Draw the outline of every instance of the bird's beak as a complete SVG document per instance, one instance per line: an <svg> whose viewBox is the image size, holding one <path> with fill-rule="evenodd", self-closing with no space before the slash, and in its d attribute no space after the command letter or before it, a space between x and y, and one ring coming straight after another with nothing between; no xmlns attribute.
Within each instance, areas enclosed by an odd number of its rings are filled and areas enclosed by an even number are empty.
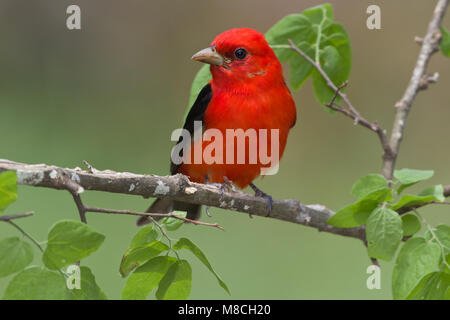
<svg viewBox="0 0 450 320"><path fill-rule="evenodd" d="M206 48L202 50L201 50L192 56L193 60L214 65L223 65L224 60L222 56L217 52L214 46L212 47Z"/></svg>

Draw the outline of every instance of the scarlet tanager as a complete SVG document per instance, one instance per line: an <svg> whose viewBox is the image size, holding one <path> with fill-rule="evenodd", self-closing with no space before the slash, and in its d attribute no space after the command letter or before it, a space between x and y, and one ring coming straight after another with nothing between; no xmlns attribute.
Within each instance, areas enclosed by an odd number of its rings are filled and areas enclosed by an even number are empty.
<svg viewBox="0 0 450 320"><path fill-rule="evenodd" d="M210 64L212 79L200 92L185 121L184 127L191 135L191 140L185 141L180 137L179 144L184 143L188 150L189 155L184 154L184 160L192 160L192 151L197 146L203 151L213 141L194 140L194 121L201 121L203 135L209 129L217 129L225 138L227 129L244 130L253 129L258 132L262 129L270 130L278 129L278 149L280 159L286 144L289 131L296 123L296 107L282 74L282 67L274 52L265 39L264 35L255 30L247 28L227 30L217 36L208 48L201 50L192 57L193 60ZM179 164L174 163L172 158L170 170L171 174L183 173L193 182L223 184L230 181L241 189L250 185L257 196L262 196L268 199L269 213L271 209L271 197L260 190L251 182L261 174L261 169L268 166L259 159L255 162L249 162L252 152L260 153L260 142L255 146L245 142L245 163L236 162L230 163L224 161L220 163L194 163L194 161L185 161ZM153 213L167 213L175 210L186 211L188 219L198 219L201 211L201 205L178 202L168 199L156 199L147 212ZM237 146L229 150L230 141L223 142L223 148L214 151L223 153L223 159L227 158L227 152L235 151L231 160L236 160ZM271 141L269 132L266 142L268 151L275 141ZM138 225L147 223L148 219L144 217L137 221Z"/></svg>

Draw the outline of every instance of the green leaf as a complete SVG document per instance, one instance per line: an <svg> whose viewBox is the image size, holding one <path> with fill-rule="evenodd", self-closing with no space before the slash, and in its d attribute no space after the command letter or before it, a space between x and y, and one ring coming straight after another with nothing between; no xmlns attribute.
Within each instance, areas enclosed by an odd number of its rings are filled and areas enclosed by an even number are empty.
<svg viewBox="0 0 450 320"><path fill-rule="evenodd" d="M448 300L450 296L448 296L450 288L450 274L443 272L432 272L425 276L413 290L407 298L409 300Z"/></svg>
<svg viewBox="0 0 450 320"><path fill-rule="evenodd" d="M106 300L107 298L102 290L96 282L95 277L89 268L83 265L80 269L80 289L67 289L68 293L68 300Z"/></svg>
<svg viewBox="0 0 450 320"><path fill-rule="evenodd" d="M375 258L390 261L393 257L401 241L403 233L402 228L402 220L399 215L399 214L392 210L387 208L376 208L370 215L367 221L366 230L366 234L369 256Z"/></svg>
<svg viewBox="0 0 450 320"><path fill-rule="evenodd" d="M281 62L289 62L290 67L291 83L293 90L299 89L306 79L312 75L314 91L318 100L321 104L329 103L334 94L333 90L329 88L322 76L312 66L309 62L296 52L292 52L288 44L288 39L291 39L295 45L322 67L336 86L340 85L348 79L351 67L351 52L350 41L346 31L341 25L334 22L333 11L331 4L324 4L306 10L299 14L294 14L286 16L272 27L266 34L266 39L272 46L276 54ZM326 111L331 111L327 107Z"/></svg>
<svg viewBox="0 0 450 320"><path fill-rule="evenodd" d="M350 65L351 57L350 47L348 37L343 27L339 25L334 25L333 27L337 32L341 32L342 36L348 39L340 53L338 44L328 45L324 47L320 58L320 64L325 72L337 87L347 81L349 76L351 64ZM320 103L324 106L331 101L335 93L328 85L326 81L316 69L313 72L313 86L316 97L319 103ZM326 110L333 113L332 109L325 107ZM338 98L335 102L339 103L340 99Z"/></svg>
<svg viewBox="0 0 450 320"><path fill-rule="evenodd" d="M445 260L446 262L444 263L443 261L441 264L441 271L445 272L449 274L450 274L450 254L447 254Z"/></svg>
<svg viewBox="0 0 450 320"><path fill-rule="evenodd" d="M17 237L9 237L11 238L6 238L0 241L0 278L5 277L12 274L22 270L27 266L33 261L33 251L31 245Z"/></svg>
<svg viewBox="0 0 450 320"><path fill-rule="evenodd" d="M408 240L401 249L397 257L392 276L392 287L394 299L406 299L424 276L431 272L438 271L438 267L440 259L441 253L439 246L435 243L427 241L425 238L420 237L416 237Z"/></svg>
<svg viewBox="0 0 450 320"><path fill-rule="evenodd" d="M43 255L43 263L50 269L55 270L74 263L88 256L94 252L100 247L104 240L105 236L95 231L92 227L80 222L68 220L64 220L57 223L53 226L48 235L47 246Z"/></svg>
<svg viewBox="0 0 450 320"><path fill-rule="evenodd" d="M215 271L207 259L205 255L193 242L186 238L180 238L174 246L174 250L186 249L191 251L208 269L216 278L219 284L229 295L231 294L227 286L220 277Z"/></svg>
<svg viewBox="0 0 450 320"><path fill-rule="evenodd" d="M443 55L450 58L450 32L446 31L445 28L441 27L442 39L442 40L440 44L440 49Z"/></svg>
<svg viewBox="0 0 450 320"><path fill-rule="evenodd" d="M401 184L399 188L398 187L398 192L401 193L404 189L417 183L426 180L430 178L434 175L434 171L432 170L417 170L404 168L404 169L394 171L394 176Z"/></svg>
<svg viewBox="0 0 450 320"><path fill-rule="evenodd" d="M191 86L188 107L185 114L184 119L185 120L186 118L198 95L203 88L212 78L210 71L210 66L206 64L200 68L195 77Z"/></svg>
<svg viewBox="0 0 450 320"><path fill-rule="evenodd" d="M444 190L444 188L442 184L433 186L430 187L425 189L418 194L420 196L433 196L435 199L435 201L439 201L441 202L445 201Z"/></svg>
<svg viewBox="0 0 450 320"><path fill-rule="evenodd" d="M150 243L145 244L135 247L129 248L125 253L122 259L120 266L120 272L123 277L127 277L130 272L136 268L141 264L146 261L156 256L165 251L169 250L168 246L159 240L155 240Z"/></svg>
<svg viewBox="0 0 450 320"><path fill-rule="evenodd" d="M332 216L328 219L327 223L334 226L342 228L350 228L359 226L365 224L369 216L374 209L381 203L388 201L392 198L392 192L390 188L385 188L373 192L360 199L360 200L353 204L345 207Z"/></svg>
<svg viewBox="0 0 450 320"><path fill-rule="evenodd" d="M169 231L174 231L181 227L183 225L184 221L179 219L166 217L161 221L161 224ZM187 214L187 212L181 211L173 211L173 213L171 214L185 218Z"/></svg>
<svg viewBox="0 0 450 320"><path fill-rule="evenodd" d="M292 51L292 54L300 56L290 60L290 81L292 90L296 91L299 90L304 83L313 72L313 67L311 63L310 63L304 58L297 53ZM303 46L307 43L303 43L298 47L309 56L313 56L314 50L309 46Z"/></svg>
<svg viewBox="0 0 450 320"><path fill-rule="evenodd" d="M188 298L190 294L191 288L192 274L192 270L189 264L186 260L178 260L170 266L167 272L160 281L158 289L156 293L156 298L159 300L184 300Z"/></svg>
<svg viewBox="0 0 450 320"><path fill-rule="evenodd" d="M0 212L2 212L6 207L17 199L17 177L16 172L12 171L7 171L0 174Z"/></svg>
<svg viewBox="0 0 450 320"><path fill-rule="evenodd" d="M436 236L437 240L435 239L430 231L427 231L424 235L425 239L430 240L434 240L435 242L439 241L439 243L440 247L442 244L445 254L446 254L450 253L450 226L442 224L440 224L435 227L437 228L433 229L434 236Z"/></svg>
<svg viewBox="0 0 450 320"><path fill-rule="evenodd" d="M419 220L415 215L411 214L406 214L401 216L402 220L403 236L410 236L416 233L420 230L421 226L421 224Z"/></svg>
<svg viewBox="0 0 450 320"><path fill-rule="evenodd" d="M354 184L352 188L351 193L356 196L360 199L370 194L375 191L387 188L387 182L383 176L379 174L370 174L365 176L360 179Z"/></svg>
<svg viewBox="0 0 450 320"><path fill-rule="evenodd" d="M66 285L64 277L60 274L40 267L30 267L17 274L9 283L4 294L3 299L8 300L64 300L66 297Z"/></svg>
<svg viewBox="0 0 450 320"><path fill-rule="evenodd" d="M130 248L138 247L138 246L153 242L153 241L157 239L158 235L158 232L151 227L153 226L148 226L140 229L136 235L134 236L130 245Z"/></svg>
<svg viewBox="0 0 450 320"><path fill-rule="evenodd" d="M427 274L419 283L414 289L408 297L408 299L413 300L450 300L450 269L447 267L450 262L450 255L447 255L446 260L446 264L442 263L440 267L440 271Z"/></svg>
<svg viewBox="0 0 450 320"><path fill-rule="evenodd" d="M169 268L176 260L175 258L168 256L158 256L146 262L146 263L139 267L130 275L122 292L122 299L127 300L142 300L146 299L150 292L157 287L159 283Z"/></svg>

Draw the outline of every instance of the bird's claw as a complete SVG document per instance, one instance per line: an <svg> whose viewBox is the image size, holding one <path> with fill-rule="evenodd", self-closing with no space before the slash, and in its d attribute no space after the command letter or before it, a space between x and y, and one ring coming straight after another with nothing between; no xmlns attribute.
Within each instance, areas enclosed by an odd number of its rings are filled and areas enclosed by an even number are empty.
<svg viewBox="0 0 450 320"><path fill-rule="evenodd" d="M236 192L238 191L232 181L230 180L225 176L223 178L226 184L228 185L229 189L231 189L231 191Z"/></svg>
<svg viewBox="0 0 450 320"><path fill-rule="evenodd" d="M208 217L212 217L212 216L209 211L210 207L211 206L205 206L205 211Z"/></svg>

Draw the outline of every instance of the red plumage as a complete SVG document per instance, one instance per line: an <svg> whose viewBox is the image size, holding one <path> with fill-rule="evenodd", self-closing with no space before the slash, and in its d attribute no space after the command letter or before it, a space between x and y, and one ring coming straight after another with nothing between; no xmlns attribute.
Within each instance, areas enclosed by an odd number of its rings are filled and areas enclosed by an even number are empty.
<svg viewBox="0 0 450 320"><path fill-rule="evenodd" d="M210 46L193 56L194 60L211 64L212 80L200 92L186 119L184 128L194 136L194 121L201 121L204 133L211 129L215 129L225 137L227 129L257 130L264 129L268 130L267 139L267 147L269 157L272 144L270 130L279 129L279 160L283 154L289 131L296 121L296 111L295 104L284 81L281 64L261 33L253 29L243 28L229 30L216 37ZM227 163L227 143L230 147L229 139L224 139L223 147L213 152L222 152L223 163L209 163L193 164L196 144L203 153L212 142L199 140L179 141L187 146L187 150L183 150L184 161L180 164L171 163L171 174L181 173L189 177L191 181L202 183L225 183L225 177L240 188L244 188L261 174L261 169L271 166L262 163L260 157L253 164L249 161L251 150L259 155L260 140L257 134L256 146L245 143L245 160L243 164L237 163L237 143L234 143L234 163ZM166 199L157 199L146 212L165 213L175 210L187 211L187 218L198 219L200 215L200 206ZM271 197L251 185L259 195L264 196L269 200L268 209L271 210ZM149 222L147 218L140 218L136 224L141 225Z"/></svg>

